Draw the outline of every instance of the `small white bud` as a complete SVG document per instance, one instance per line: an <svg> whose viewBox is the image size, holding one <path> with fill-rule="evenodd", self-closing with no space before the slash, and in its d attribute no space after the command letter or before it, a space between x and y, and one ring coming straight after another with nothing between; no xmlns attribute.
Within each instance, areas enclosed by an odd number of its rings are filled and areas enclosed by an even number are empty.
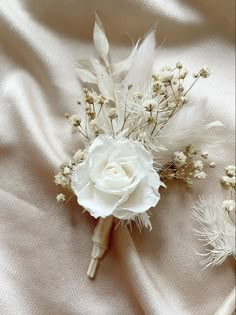
<svg viewBox="0 0 236 315"><path fill-rule="evenodd" d="M179 62L176 63L176 68L181 69L183 67L181 63Z"/></svg>
<svg viewBox="0 0 236 315"><path fill-rule="evenodd" d="M173 77L173 74L170 72L163 72L160 77L160 81L165 82L163 83L167 83L171 81Z"/></svg>
<svg viewBox="0 0 236 315"><path fill-rule="evenodd" d="M62 203L64 203L66 200L66 196L63 194L61 193L57 195L56 198L57 202Z"/></svg>
<svg viewBox="0 0 236 315"><path fill-rule="evenodd" d="M209 154L207 150L202 150L201 155L203 158L207 159Z"/></svg>
<svg viewBox="0 0 236 315"><path fill-rule="evenodd" d="M204 179L208 176L207 175L204 171L200 171L196 170L194 173L193 177L196 179L200 179L198 180L202 179Z"/></svg>
<svg viewBox="0 0 236 315"><path fill-rule="evenodd" d="M194 161L193 164L194 168L197 170L202 171L204 167L203 162L200 160L196 160L198 161Z"/></svg>
<svg viewBox="0 0 236 315"><path fill-rule="evenodd" d="M187 156L182 152L178 152L180 151L174 153L175 155L175 162L178 167L184 166L186 164Z"/></svg>
<svg viewBox="0 0 236 315"><path fill-rule="evenodd" d="M63 173L65 175L67 175L71 173L71 169L67 166L65 168L64 166Z"/></svg>
<svg viewBox="0 0 236 315"><path fill-rule="evenodd" d="M227 165L229 166L225 167L226 174L231 177L234 176L236 176L236 169L235 165Z"/></svg>
<svg viewBox="0 0 236 315"><path fill-rule="evenodd" d="M210 69L206 66L205 66L201 68L199 72L199 75L203 78L208 78L210 74Z"/></svg>
<svg viewBox="0 0 236 315"><path fill-rule="evenodd" d="M114 119L118 117L118 114L116 108L111 108L109 111L109 115L107 116L111 119Z"/></svg>

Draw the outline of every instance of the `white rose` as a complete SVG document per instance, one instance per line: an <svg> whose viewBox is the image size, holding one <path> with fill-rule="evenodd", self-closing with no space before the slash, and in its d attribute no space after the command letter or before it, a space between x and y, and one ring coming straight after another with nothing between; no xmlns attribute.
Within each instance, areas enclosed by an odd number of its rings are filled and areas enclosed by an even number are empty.
<svg viewBox="0 0 236 315"><path fill-rule="evenodd" d="M159 187L163 185L157 173L153 167L153 159L151 154L141 145L131 140L125 138L115 139L101 135L95 139L90 148L86 160L76 168L72 177L72 188L78 199L78 203L95 218L102 217L104 218L111 215L120 219L133 219L139 214L143 213L156 205L160 201Z"/></svg>

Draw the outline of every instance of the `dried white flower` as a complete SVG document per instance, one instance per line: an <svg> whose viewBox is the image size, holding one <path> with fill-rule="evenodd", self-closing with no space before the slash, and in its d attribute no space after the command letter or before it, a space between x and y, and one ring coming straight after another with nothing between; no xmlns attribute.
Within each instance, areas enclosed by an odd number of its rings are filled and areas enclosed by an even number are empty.
<svg viewBox="0 0 236 315"><path fill-rule="evenodd" d="M188 177L189 178L186 178L185 182L188 187L191 188L192 188L193 184L193 182L192 178Z"/></svg>
<svg viewBox="0 0 236 315"><path fill-rule="evenodd" d="M229 211L235 211L235 201L233 200L225 200L224 202L223 200L222 206L224 210Z"/></svg>
<svg viewBox="0 0 236 315"><path fill-rule="evenodd" d="M181 63L179 62L176 63L176 68L181 69L183 67Z"/></svg>
<svg viewBox="0 0 236 315"><path fill-rule="evenodd" d="M209 154L207 150L202 150L201 155L203 158L207 159Z"/></svg>
<svg viewBox="0 0 236 315"><path fill-rule="evenodd" d="M186 164L187 156L182 152L178 152L180 151L173 153L175 154L175 158L174 160L178 167L180 167Z"/></svg>
<svg viewBox="0 0 236 315"><path fill-rule="evenodd" d="M57 185L61 185L63 187L69 187L70 185L70 177L66 176L68 175L63 175L61 172L59 173L58 174L54 176L55 184Z"/></svg>
<svg viewBox="0 0 236 315"><path fill-rule="evenodd" d="M92 119L94 120L91 120L89 124L90 124L91 129L96 133L102 133L103 131L102 127L97 119Z"/></svg>
<svg viewBox="0 0 236 315"><path fill-rule="evenodd" d="M235 188L236 178L234 175L233 177L227 176L223 176L221 179L221 183L227 186L231 186L231 187Z"/></svg>
<svg viewBox="0 0 236 315"><path fill-rule="evenodd" d="M179 77L181 79L185 79L188 74L188 71L185 69L183 69L180 74Z"/></svg>
<svg viewBox="0 0 236 315"><path fill-rule="evenodd" d="M230 255L236 256L235 239L235 222L233 222L228 212L223 209L221 201L216 197L211 199L207 201L202 197L198 201L194 203L193 208L194 213L193 214L194 219L199 223L199 228L195 229L196 235L200 237L200 240L204 242L209 247L204 254L198 254L206 258L201 264L206 267L223 263L226 258Z"/></svg>
<svg viewBox="0 0 236 315"><path fill-rule="evenodd" d="M84 160L86 156L85 152L80 149L78 150L77 150L73 157L74 161L78 164L79 163L83 160Z"/></svg>
<svg viewBox="0 0 236 315"><path fill-rule="evenodd" d="M62 179L65 177L60 173L58 173L58 174L54 176L54 180L56 185L61 185Z"/></svg>
<svg viewBox="0 0 236 315"><path fill-rule="evenodd" d="M193 165L196 170L203 171L204 166L202 161L201 160L197 160L193 162Z"/></svg>
<svg viewBox="0 0 236 315"><path fill-rule="evenodd" d="M185 148L188 155L192 156L197 154L197 152L196 148L192 145L187 145L189 146L185 146L187 147Z"/></svg>
<svg viewBox="0 0 236 315"><path fill-rule="evenodd" d="M229 166L225 167L226 174L231 177L235 177L236 175L236 169L235 165L227 165Z"/></svg>
<svg viewBox="0 0 236 315"><path fill-rule="evenodd" d="M102 95L98 95L96 98L96 103L101 104L99 105L103 105L109 103L109 101L106 97Z"/></svg>
<svg viewBox="0 0 236 315"><path fill-rule="evenodd" d="M201 171L195 170L193 177L196 179L204 179L208 176L207 175L204 171Z"/></svg>
<svg viewBox="0 0 236 315"><path fill-rule="evenodd" d="M66 196L63 194L61 193L57 195L56 198L57 202L62 203L64 203L66 200Z"/></svg>
<svg viewBox="0 0 236 315"><path fill-rule="evenodd" d="M149 99L151 100L145 100L142 104L143 108L147 111L149 112L154 110L152 109L157 109L158 104L157 100L153 99Z"/></svg>
<svg viewBox="0 0 236 315"><path fill-rule="evenodd" d="M199 72L199 75L203 78L208 78L210 74L210 68L209 70L208 66L205 66L201 68Z"/></svg>
<svg viewBox="0 0 236 315"><path fill-rule="evenodd" d="M160 81L164 82L162 83L167 83L171 81L173 77L173 73L171 71L167 71L160 74Z"/></svg>
<svg viewBox="0 0 236 315"><path fill-rule="evenodd" d="M183 104L187 103L188 99L186 96L182 96L179 98L179 102L182 104Z"/></svg>
<svg viewBox="0 0 236 315"><path fill-rule="evenodd" d="M63 173L65 175L67 175L71 173L71 169L67 166L65 168L64 166Z"/></svg>
<svg viewBox="0 0 236 315"><path fill-rule="evenodd" d="M114 119L118 117L118 113L116 108L111 108L109 111L108 117L111 119Z"/></svg>
<svg viewBox="0 0 236 315"><path fill-rule="evenodd" d="M69 117L69 119L71 123L74 127L79 127L81 124L81 119L79 115L73 115Z"/></svg>
<svg viewBox="0 0 236 315"><path fill-rule="evenodd" d="M199 72L194 72L193 75L194 78L198 78L200 76Z"/></svg>

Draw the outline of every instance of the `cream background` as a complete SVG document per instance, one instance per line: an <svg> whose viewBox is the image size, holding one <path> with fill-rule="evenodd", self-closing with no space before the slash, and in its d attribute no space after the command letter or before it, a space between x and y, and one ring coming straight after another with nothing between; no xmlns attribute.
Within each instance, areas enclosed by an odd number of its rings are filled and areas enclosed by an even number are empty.
<svg viewBox="0 0 236 315"><path fill-rule="evenodd" d="M200 257L194 255L193 248L200 250L201 246L193 234L190 208L192 200L200 194L221 194L221 189L214 177L220 177L226 164L234 162L234 45L234 0L223 1L133 0L128 1L102 0L98 1L64 0L0 0L0 185L0 315L31 315L114 314L208 315L213 314L234 286L234 268L232 260L228 260L222 267L200 271ZM152 218L153 232L144 231L142 235L136 230L131 234L125 229L118 229L113 232L109 253L102 262L97 279L93 282L85 277L90 257L91 243L90 238L96 222L87 214L82 214L79 208L76 214L77 226L71 226L68 213L78 208L75 202L60 206L55 201L55 195L58 191L53 182L53 177L60 162L70 155L78 142L75 136L71 138L70 129L63 116L65 112L73 112L80 88L75 69L77 59L94 54L92 43L93 14L96 9L103 21L111 42L115 59L126 56L131 43L129 36L134 40L146 33L153 25L157 23L157 39L160 45L156 66L182 61L192 72L203 64L209 65L213 73L208 81L202 81L192 94L192 101L198 103L202 97L208 97L208 113L214 119L222 121L226 127L223 134L225 142L211 152L212 159L216 161L217 167L203 184L198 185L192 194L179 187L170 187L168 194L164 194Z"/></svg>

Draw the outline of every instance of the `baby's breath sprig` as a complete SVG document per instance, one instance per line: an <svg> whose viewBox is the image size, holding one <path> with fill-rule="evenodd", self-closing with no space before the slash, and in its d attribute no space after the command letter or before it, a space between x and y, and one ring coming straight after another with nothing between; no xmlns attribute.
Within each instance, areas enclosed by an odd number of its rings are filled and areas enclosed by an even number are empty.
<svg viewBox="0 0 236 315"><path fill-rule="evenodd" d="M175 152L173 159L167 163L161 168L159 172L160 176L164 182L170 180L180 180L184 182L188 188L192 188L195 179L199 180L204 179L207 177L205 161L202 159L204 154L204 159L206 159L206 151L204 150L200 152L193 147L194 146L189 145L182 151ZM213 165L214 162L210 162L209 166Z"/></svg>
<svg viewBox="0 0 236 315"><path fill-rule="evenodd" d="M116 134L124 130L125 126L129 127L127 133L132 139L140 141L146 148L152 151L158 151L161 146L157 140L162 131L172 118L188 101L187 95L199 79L208 77L210 73L209 69L206 67L201 68L195 75L195 79L188 89L185 89L185 81L188 75L188 71L184 68L182 64L178 62L175 67L166 66L162 68L160 72L153 75L151 83L139 91L129 88L129 95L125 98L124 109L124 118L122 126L120 130L117 130Z"/></svg>
<svg viewBox="0 0 236 315"><path fill-rule="evenodd" d="M234 191L236 188L236 169L235 165L227 165L229 166L225 167L225 171L226 175L221 178L221 183L226 186L232 188Z"/></svg>
<svg viewBox="0 0 236 315"><path fill-rule="evenodd" d="M59 172L54 177L54 181L57 186L61 186L65 191L65 192L69 192L71 194L72 191L71 186L71 178L73 174L74 170L78 165L80 163L84 161L86 157L87 153L87 149L82 150L80 149L75 152L73 157L72 160L68 160L62 163L59 168ZM65 193L58 193L56 197L57 202L62 203L69 200L68 199Z"/></svg>

